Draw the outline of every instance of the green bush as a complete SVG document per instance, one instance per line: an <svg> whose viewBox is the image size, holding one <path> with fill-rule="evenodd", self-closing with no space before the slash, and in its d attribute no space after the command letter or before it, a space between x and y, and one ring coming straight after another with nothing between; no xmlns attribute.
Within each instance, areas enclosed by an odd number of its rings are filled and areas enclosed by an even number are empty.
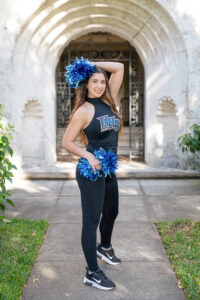
<svg viewBox="0 0 200 300"><path fill-rule="evenodd" d="M15 206L12 200L9 199L8 196L11 196L11 193L6 190L6 180L8 180L12 183L13 172L12 174L11 169L17 169L16 166L11 163L10 158L13 154L13 150L10 146L10 142L13 138L11 132L15 132L14 127L9 124L9 122L7 126L3 124L2 119L2 115L3 107L0 103L0 211L4 212L6 208L5 203L6 202L14 207ZM4 223L9 221L4 215L3 217L0 221L1 222L3 221Z"/></svg>
<svg viewBox="0 0 200 300"><path fill-rule="evenodd" d="M194 124L189 128L193 130L192 134L190 133L186 133L178 137L179 145L179 147L182 147L182 152L186 152L191 151L189 152L194 153L200 151L200 126L196 124Z"/></svg>

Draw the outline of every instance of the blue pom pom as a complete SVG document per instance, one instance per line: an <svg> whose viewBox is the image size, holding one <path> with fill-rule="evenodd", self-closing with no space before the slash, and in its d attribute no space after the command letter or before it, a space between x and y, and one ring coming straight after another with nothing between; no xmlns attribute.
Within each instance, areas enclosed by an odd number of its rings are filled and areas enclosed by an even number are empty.
<svg viewBox="0 0 200 300"><path fill-rule="evenodd" d="M81 158L79 159L78 168L80 172L80 176L81 174L84 178L88 179L93 182L98 181L96 180L103 175L100 174L100 170L96 170L96 172L95 174L92 168L87 159Z"/></svg>
<svg viewBox="0 0 200 300"><path fill-rule="evenodd" d="M83 177L88 179L93 182L98 180L97 179L102 176L102 172L105 176L105 177L110 176L111 178L111 173L117 174L115 172L118 167L118 158L116 154L115 154L110 148L106 154L106 151L102 148L98 149L100 150L95 150L94 153L95 157L100 161L101 168L100 170L96 170L95 174L93 170L87 159L81 158L79 159L78 168L80 171L80 173Z"/></svg>
<svg viewBox="0 0 200 300"><path fill-rule="evenodd" d="M84 79L88 78L92 75L94 71L96 66L89 61L83 57L80 59L76 57L76 58L71 65L66 66L66 71L65 73L66 81L71 87L76 88L77 88Z"/></svg>
<svg viewBox="0 0 200 300"><path fill-rule="evenodd" d="M112 173L116 174L116 172L115 172L118 167L118 159L116 154L110 149L109 150L106 155L106 160L107 164L109 167L109 172Z"/></svg>
<svg viewBox="0 0 200 300"><path fill-rule="evenodd" d="M96 157L100 160L101 167L102 167L101 169L105 176L105 177L109 175L111 178L111 173L114 173L115 175L115 172L118 167L118 159L116 154L115 154L110 148L106 154L105 150L102 148L98 149L100 150L95 150L94 153Z"/></svg>

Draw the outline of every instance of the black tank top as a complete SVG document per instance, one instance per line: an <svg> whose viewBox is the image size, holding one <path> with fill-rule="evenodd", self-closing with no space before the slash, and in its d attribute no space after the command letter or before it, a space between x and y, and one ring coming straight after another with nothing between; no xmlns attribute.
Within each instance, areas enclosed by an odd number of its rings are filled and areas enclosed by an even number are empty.
<svg viewBox="0 0 200 300"><path fill-rule="evenodd" d="M86 150L93 153L94 150L98 150L101 146L106 152L110 149L117 154L118 138L118 133L120 126L120 120L118 116L112 112L111 107L107 104L102 101L101 98L89 98L89 97L85 100L94 105L94 111L95 109L94 115L89 125L84 129L84 133L85 133L88 139L88 144Z"/></svg>

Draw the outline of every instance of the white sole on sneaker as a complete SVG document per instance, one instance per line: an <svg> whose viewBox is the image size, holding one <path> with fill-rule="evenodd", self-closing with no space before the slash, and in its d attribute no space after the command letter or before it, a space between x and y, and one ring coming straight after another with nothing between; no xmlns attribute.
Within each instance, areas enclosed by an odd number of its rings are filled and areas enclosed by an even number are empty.
<svg viewBox="0 0 200 300"><path fill-rule="evenodd" d="M95 287L99 289L108 290L114 289L114 287L104 287L100 285L99 284L94 282L90 280L85 277L84 278L84 282L83 280L84 284L94 287Z"/></svg>
<svg viewBox="0 0 200 300"><path fill-rule="evenodd" d="M117 265L121 263L122 262L113 262L111 261L105 256L99 252L97 251L99 250L96 250L98 258L99 258L103 260L112 265Z"/></svg>

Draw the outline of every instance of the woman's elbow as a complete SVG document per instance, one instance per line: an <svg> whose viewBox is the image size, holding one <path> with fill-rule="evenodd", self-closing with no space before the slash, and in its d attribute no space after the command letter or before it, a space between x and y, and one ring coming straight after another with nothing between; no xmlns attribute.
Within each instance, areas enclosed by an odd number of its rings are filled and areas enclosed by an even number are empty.
<svg viewBox="0 0 200 300"><path fill-rule="evenodd" d="M68 150L69 149L70 141L66 140L63 139L61 144L62 148L65 148L63 149Z"/></svg>
<svg viewBox="0 0 200 300"><path fill-rule="evenodd" d="M120 68L123 72L124 70L124 64L123 63L119 63Z"/></svg>

